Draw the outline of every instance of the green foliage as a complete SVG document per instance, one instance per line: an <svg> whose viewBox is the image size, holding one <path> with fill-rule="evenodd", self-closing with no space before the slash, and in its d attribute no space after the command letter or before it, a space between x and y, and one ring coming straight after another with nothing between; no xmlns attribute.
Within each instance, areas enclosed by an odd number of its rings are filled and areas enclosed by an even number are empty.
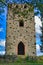
<svg viewBox="0 0 43 65"><path fill-rule="evenodd" d="M26 17L28 16L25 16L27 14L29 10L30 11L32 12L33 10L32 6L33 6L35 2L37 4L37 6L42 13L43 11L43 4L41 4L39 3L43 1L42 0L38 1L39 0L32 0L31 4L30 5L27 1L26 3L32 7L30 8L28 8L30 9L24 13L25 12L20 12L22 13L21 14ZM6 2L6 0L0 0L1 3L2 3L6 6L7 6ZM12 12L17 13L15 14L20 13L17 9L17 12L16 10L15 12L16 8L15 10L14 8ZM11 7L11 5L8 5L8 7L12 8ZM2 5L0 7L4 6L1 4ZM2 10L0 13L3 12ZM22 3L22 0L21 1ZM36 13L35 12L35 14L36 14Z"/></svg>
<svg viewBox="0 0 43 65"><path fill-rule="evenodd" d="M14 56L0 56L0 65L43 65L43 56L36 57L32 57L28 56L26 58L22 58ZM16 59L15 60L15 58L16 58ZM36 60L36 58L37 58L37 59Z"/></svg>
<svg viewBox="0 0 43 65"><path fill-rule="evenodd" d="M43 22L42 22L41 33L42 31L41 37L40 35L41 41L40 49L42 53L43 51Z"/></svg>
<svg viewBox="0 0 43 65"><path fill-rule="evenodd" d="M0 0L0 2L5 2L7 0Z"/></svg>
<svg viewBox="0 0 43 65"><path fill-rule="evenodd" d="M29 56L28 55L25 59L26 62L37 63L37 57Z"/></svg>
<svg viewBox="0 0 43 65"><path fill-rule="evenodd" d="M30 4L26 4L29 6L27 10L25 7L25 10L24 8L22 12L21 10L22 9L18 7L18 3L16 6L16 7L14 7L13 9L12 4L8 4L8 8L11 9L12 7L12 11L13 15L14 15L18 14L18 16L22 16L21 15L26 18L28 17L29 13L29 12L33 12L33 6ZM15 4L13 5L15 6Z"/></svg>
<svg viewBox="0 0 43 65"><path fill-rule="evenodd" d="M38 3L36 4L40 11L43 12L43 4Z"/></svg>
<svg viewBox="0 0 43 65"><path fill-rule="evenodd" d="M0 0L0 1L2 4L8 6L6 4L6 0ZM1 7L2 7L2 6L1 5Z"/></svg>
<svg viewBox="0 0 43 65"><path fill-rule="evenodd" d="M5 0L0 0L0 13L1 15L4 11L5 4ZM0 19L2 20L1 16Z"/></svg>

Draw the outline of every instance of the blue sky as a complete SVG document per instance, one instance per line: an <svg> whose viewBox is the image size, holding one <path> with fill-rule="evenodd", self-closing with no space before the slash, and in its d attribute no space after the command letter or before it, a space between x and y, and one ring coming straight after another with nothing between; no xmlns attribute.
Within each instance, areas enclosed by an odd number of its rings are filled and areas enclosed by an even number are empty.
<svg viewBox="0 0 43 65"><path fill-rule="evenodd" d="M0 28L0 54L3 54L1 55L5 54L5 48L6 36L6 20L7 8L6 7L4 8L5 12L0 15L0 16L2 19L3 20L0 19L0 25L1 23ZM37 56L42 55L43 55L43 53L40 52L40 47L39 46L41 43L39 35L41 34L40 26L42 26L40 16L41 18L40 13L40 12L37 8L34 8L34 12L35 12L39 11L39 14L36 16L34 16L34 20L35 18L34 22L36 23L35 26L36 38L36 54Z"/></svg>
<svg viewBox="0 0 43 65"><path fill-rule="evenodd" d="M4 7L5 12L0 15L0 16L2 19L3 20L0 19L0 25L1 23L0 30L0 39L5 39L6 33L5 35L6 27L6 11Z"/></svg>
<svg viewBox="0 0 43 65"><path fill-rule="evenodd" d="M6 10L6 6L4 9L4 13L1 13L0 16L2 19L0 19L0 54L3 54L1 55L5 54L5 47L6 35L6 12L7 14Z"/></svg>

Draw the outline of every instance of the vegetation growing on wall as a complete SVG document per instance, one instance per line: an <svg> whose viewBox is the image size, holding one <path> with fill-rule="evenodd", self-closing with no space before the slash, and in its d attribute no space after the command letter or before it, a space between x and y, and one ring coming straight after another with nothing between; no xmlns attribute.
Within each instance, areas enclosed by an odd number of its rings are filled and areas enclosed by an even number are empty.
<svg viewBox="0 0 43 65"><path fill-rule="evenodd" d="M33 5L31 4L24 4L24 7L20 7L20 5L16 4L8 4L8 8L11 10L12 8L12 12L14 16L15 15L17 14L18 16L22 15L23 17L27 18L29 14L29 12L33 12ZM22 10L21 12L21 8L23 8ZM28 14L27 15L27 13L28 13Z"/></svg>

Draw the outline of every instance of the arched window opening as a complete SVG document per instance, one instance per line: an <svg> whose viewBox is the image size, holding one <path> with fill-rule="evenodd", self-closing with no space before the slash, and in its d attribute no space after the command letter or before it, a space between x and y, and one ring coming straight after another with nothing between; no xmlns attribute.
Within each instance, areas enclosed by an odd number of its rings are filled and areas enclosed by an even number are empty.
<svg viewBox="0 0 43 65"><path fill-rule="evenodd" d="M18 55L24 55L25 53L25 47L23 43L21 41L18 45Z"/></svg>

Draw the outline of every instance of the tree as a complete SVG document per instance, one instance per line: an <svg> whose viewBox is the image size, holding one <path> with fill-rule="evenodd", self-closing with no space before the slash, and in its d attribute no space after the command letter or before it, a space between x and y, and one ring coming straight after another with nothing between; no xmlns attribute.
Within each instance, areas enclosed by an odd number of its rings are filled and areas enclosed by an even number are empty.
<svg viewBox="0 0 43 65"><path fill-rule="evenodd" d="M41 37L40 35L41 41L40 49L42 53L43 51L43 22L42 22L41 33L42 31Z"/></svg>
<svg viewBox="0 0 43 65"><path fill-rule="evenodd" d="M1 15L4 11L5 4L5 0L0 0L0 19L3 20L1 17Z"/></svg>
<svg viewBox="0 0 43 65"><path fill-rule="evenodd" d="M41 37L41 42L40 49L42 53L43 51L43 3L42 5L43 1L41 0L39 0L39 2L36 0L35 5L36 3L35 7L38 7L39 11L40 9L41 15L42 27L40 27L41 29L42 35L41 33L40 39ZM40 12L36 12L35 15L36 15Z"/></svg>
<svg viewBox="0 0 43 65"><path fill-rule="evenodd" d="M40 27L41 29L42 35L41 33L40 39L41 37L41 42L40 49L42 53L43 51L43 4L39 4L39 2L37 5L41 13L41 15L42 27Z"/></svg>

